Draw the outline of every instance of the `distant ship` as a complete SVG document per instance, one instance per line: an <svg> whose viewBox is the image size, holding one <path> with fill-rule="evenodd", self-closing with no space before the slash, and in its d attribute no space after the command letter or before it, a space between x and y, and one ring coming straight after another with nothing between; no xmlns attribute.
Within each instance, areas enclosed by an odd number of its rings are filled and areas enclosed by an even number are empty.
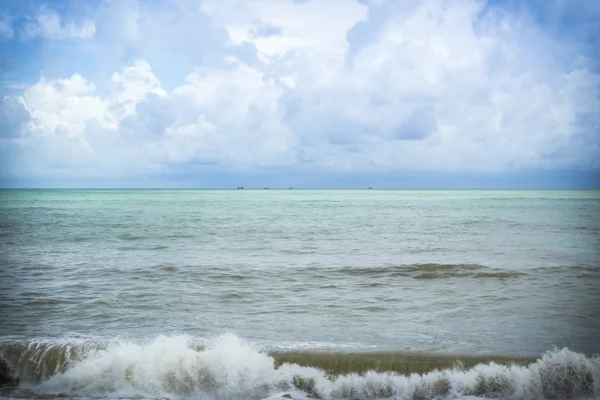
<svg viewBox="0 0 600 400"><path fill-rule="evenodd" d="M239 186L238 185L237 190L242 190L245 188L243 186Z"/></svg>

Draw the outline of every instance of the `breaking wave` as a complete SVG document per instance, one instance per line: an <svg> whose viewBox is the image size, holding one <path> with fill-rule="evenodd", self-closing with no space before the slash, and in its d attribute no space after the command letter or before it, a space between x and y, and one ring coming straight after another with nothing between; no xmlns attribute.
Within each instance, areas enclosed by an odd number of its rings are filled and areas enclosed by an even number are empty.
<svg viewBox="0 0 600 400"><path fill-rule="evenodd" d="M540 358L521 365L517 363L480 363L473 365L457 362L452 366L423 372L419 356L400 358L399 363L405 362L405 373L386 371L385 353L370 353L377 367L367 371L352 365L341 353L328 353L331 368L315 368L310 353L305 353L300 363L288 362L279 354L262 351L234 335L224 334L199 347L190 336L161 336L144 343L121 341L102 343L84 341L68 344L44 341L1 345L3 382L12 382L15 392L41 396L137 398L263 399L272 395L282 398L359 399L393 398L398 399L454 399L469 396L510 399L528 399L595 398L600 395L600 360L599 356L589 357L566 349L549 351ZM435 355L422 358L431 360ZM383 357L378 364L377 357Z"/></svg>

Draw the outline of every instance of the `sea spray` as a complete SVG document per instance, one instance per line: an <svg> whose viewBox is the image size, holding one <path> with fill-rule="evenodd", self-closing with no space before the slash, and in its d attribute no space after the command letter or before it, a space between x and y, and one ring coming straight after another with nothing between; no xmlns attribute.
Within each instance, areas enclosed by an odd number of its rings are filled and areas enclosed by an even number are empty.
<svg viewBox="0 0 600 400"><path fill-rule="evenodd" d="M18 365L10 365L21 377L20 388L44 396L95 397L129 398L134 397L179 399L184 398L223 399L261 399L280 393L301 393L323 399L373 399L384 398L407 399L449 399L470 396L511 399L553 399L594 398L600 395L600 357L590 357L564 349L549 351L536 361L526 366L497 364L492 362L468 368L457 366L422 374L400 374L393 372L377 372L333 374L317 368L290 363L279 364L271 356L232 334L225 334L210 340L204 348L200 348L194 338L187 336L160 336L146 343L120 341L94 346L90 344L43 346L36 344L22 345L20 355L16 345L0 347L3 358L9 362L17 360L23 365L38 363L38 369L20 370ZM47 366L59 364L60 368L56 373ZM32 357L33 361L25 362L24 357ZM61 364L51 358L61 359Z"/></svg>
<svg viewBox="0 0 600 400"><path fill-rule="evenodd" d="M222 335L214 340L205 351L198 351L192 344L189 336L159 337L145 345L127 342L111 345L105 350L95 350L87 357L77 362L64 372L52 377L31 389L42 394L88 396L94 396L104 393L111 393L119 397L173 397L188 396L199 393L212 395L216 398L236 396L268 387L268 380L273 370L273 359L257 351L234 335Z"/></svg>

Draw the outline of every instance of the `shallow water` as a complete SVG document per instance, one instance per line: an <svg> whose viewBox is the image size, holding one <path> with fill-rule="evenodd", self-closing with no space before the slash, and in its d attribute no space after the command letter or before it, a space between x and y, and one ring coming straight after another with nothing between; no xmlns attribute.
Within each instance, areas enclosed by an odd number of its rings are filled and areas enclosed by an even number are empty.
<svg viewBox="0 0 600 400"><path fill-rule="evenodd" d="M596 369L594 354L600 352L599 284L600 280L600 192L590 191L91 191L0 191L0 309L0 352L39 345L82 346L124 357L114 346L147 346L166 338L199 355L224 333L232 333L257 354L267 350L338 351L423 351L429 354L499 355L537 358L554 347L570 349L559 357L581 357ZM70 380L85 361L94 365L95 381L104 382L107 372L95 364L97 355L84 351L54 372L20 380L25 396L48 393L46 379L64 382L62 395L149 396L137 380L131 392L104 386L101 391L75 391ZM168 391L163 384L174 372L165 367L146 376L161 396L202 394L203 381L190 371L192 392ZM278 393L278 386L269 381L269 391L256 390L256 399ZM279 368L255 372L261 379L273 379ZM29 363L39 369L48 356L38 356ZM323 389L322 395L335 397L344 392ZM235 390L230 388L219 395L235 399ZM449 380L455 383L467 379L458 373ZM508 375L529 374L524 366ZM40 385L33 393L26 383ZM465 389L460 395L478 395ZM361 392L362 399L375 395ZM163 348L165 355L176 350Z"/></svg>

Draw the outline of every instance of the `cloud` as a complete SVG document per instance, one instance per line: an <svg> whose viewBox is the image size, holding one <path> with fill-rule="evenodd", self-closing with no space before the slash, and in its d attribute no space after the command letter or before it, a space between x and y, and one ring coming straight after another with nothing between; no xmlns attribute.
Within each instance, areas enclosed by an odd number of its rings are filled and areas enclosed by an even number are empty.
<svg viewBox="0 0 600 400"><path fill-rule="evenodd" d="M262 24L264 25L259 25L252 28L250 35L251 38L255 39L259 37L272 36L277 36L282 34L282 28L277 26L266 24Z"/></svg>
<svg viewBox="0 0 600 400"><path fill-rule="evenodd" d="M22 99L12 97L5 97L0 103L0 137L7 138L22 136L26 131L26 125L30 118L29 112L27 110Z"/></svg>
<svg viewBox="0 0 600 400"><path fill-rule="evenodd" d="M277 116L279 88L273 83L264 82L262 74L238 62L225 71L205 70L199 69L188 76L185 83L167 95L160 87L160 83L145 61L137 61L120 72L112 75L108 93L103 98L95 94L96 86L79 75L55 81L40 80L37 84L27 89L22 97L9 100L21 102L29 113L28 141L13 143L22 153L35 148L36 154L56 147L57 142L64 148L59 152L60 168L81 166L86 154L87 164L113 171L160 170L171 164L192 163L204 165L218 163L234 168L262 165L272 166L287 163L293 138ZM54 169L57 160L48 158L52 156L52 150L44 158L35 157L40 169L48 160ZM46 149L50 141L56 142Z"/></svg>
<svg viewBox="0 0 600 400"><path fill-rule="evenodd" d="M6 15L2 16L0 16L0 40L5 40L10 39L13 37L14 33L12 25L12 18Z"/></svg>
<svg viewBox="0 0 600 400"><path fill-rule="evenodd" d="M93 21L86 19L78 23L72 20L64 21L59 14L53 11L41 11L36 17L34 21L26 25L25 30L25 35L29 37L41 36L50 39L67 39L76 38L83 39L93 37L96 32L96 27Z"/></svg>
<svg viewBox="0 0 600 400"><path fill-rule="evenodd" d="M259 57L264 61L268 61L270 56L282 55L290 51L308 51L316 55L322 55L326 58L343 56L347 43L345 39L346 32L357 22L366 17L366 7L352 1L338 0L301 2L290 0L275 2L268 0L260 0L249 2L241 0L229 1L207 0L202 3L202 10L215 22L225 27L233 43L252 43L258 51ZM277 35L256 34L266 27L275 27Z"/></svg>
<svg viewBox="0 0 600 400"><path fill-rule="evenodd" d="M204 171L236 173L277 169L302 173L392 173L400 171L512 171L522 169L600 168L599 74L594 68L598 61L585 44L559 38L528 15L474 1L351 2L283 1L274 6L269 2L203 2L201 8L187 0L157 4L128 2L110 3L98 12L90 42L95 54L101 54L93 80L78 71L79 64L90 70L89 63L75 64L69 78L43 79L2 103L2 152L12 154L7 176L91 176L174 173L194 176ZM56 14L48 32L84 30L85 24L67 25Z"/></svg>

